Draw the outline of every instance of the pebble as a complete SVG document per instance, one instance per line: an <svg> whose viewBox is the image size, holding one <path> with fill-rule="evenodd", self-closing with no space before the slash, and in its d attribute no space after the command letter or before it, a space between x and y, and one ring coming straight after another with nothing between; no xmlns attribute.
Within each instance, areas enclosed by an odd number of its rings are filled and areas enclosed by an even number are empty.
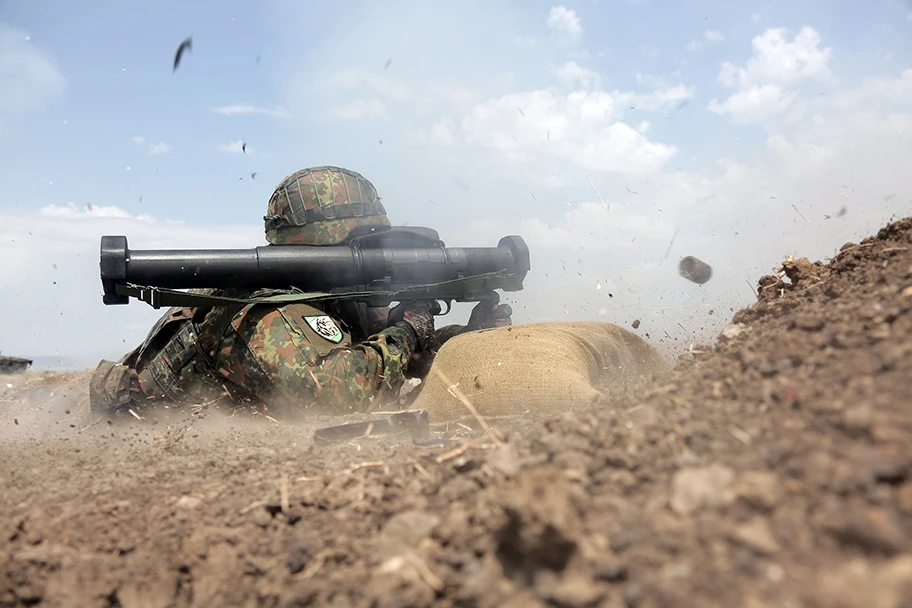
<svg viewBox="0 0 912 608"><path fill-rule="evenodd" d="M175 507L182 508L193 509L200 505L202 501L198 498L187 495L184 495L177 499L175 503Z"/></svg>
<svg viewBox="0 0 912 608"><path fill-rule="evenodd" d="M746 326L743 324L737 323L733 323L728 325L721 331L720 338L728 339L730 340L735 338L742 334L745 330Z"/></svg>
<svg viewBox="0 0 912 608"><path fill-rule="evenodd" d="M732 469L719 463L715 463L708 466L699 468L686 468L676 472L672 481L672 494L670 502L671 507L677 514L685 515L693 513L705 507L720 507L731 503L735 498L732 486L735 474Z"/></svg>
<svg viewBox="0 0 912 608"><path fill-rule="evenodd" d="M764 509L770 510L776 505L781 494L781 490L776 475L768 471L748 471L739 476L734 488L737 496L753 506Z"/></svg>
<svg viewBox="0 0 912 608"><path fill-rule="evenodd" d="M738 525L732 533L732 539L738 542L759 554L764 555L770 555L775 553L779 550L779 546L773 535L768 522L764 517L758 516L745 523Z"/></svg>
<svg viewBox="0 0 912 608"><path fill-rule="evenodd" d="M795 315L794 322L794 326L805 331L820 331L824 326L823 320L815 316L804 314Z"/></svg>
<svg viewBox="0 0 912 608"><path fill-rule="evenodd" d="M399 555L406 549L413 549L417 547L421 540L429 536L431 532L440 520L438 516L419 510L410 510L395 515L388 520L381 531L377 549L379 554L384 557L393 557Z"/></svg>

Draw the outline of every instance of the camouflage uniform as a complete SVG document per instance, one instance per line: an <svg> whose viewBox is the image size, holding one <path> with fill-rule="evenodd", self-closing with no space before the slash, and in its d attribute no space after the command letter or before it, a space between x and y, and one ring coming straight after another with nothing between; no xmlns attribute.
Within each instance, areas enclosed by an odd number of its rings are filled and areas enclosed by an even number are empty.
<svg viewBox="0 0 912 608"><path fill-rule="evenodd" d="M365 326L365 307L361 308L360 322L348 326L337 316L328 313L329 306L301 304L284 305L251 304L207 309L174 307L159 320L142 345L117 362L101 361L93 377L91 391L93 408L100 410L123 409L151 401L198 401L212 388L230 393L236 400L338 413L366 410L373 401L396 397L404 381L409 361L420 345L413 327L402 322L367 335L373 329ZM356 226L390 226L374 186L358 173L336 167L318 167L299 171L286 177L273 192L265 218L267 242L279 246L285 244L330 245L342 243ZM239 297L260 295L238 290L194 290L198 292Z"/></svg>

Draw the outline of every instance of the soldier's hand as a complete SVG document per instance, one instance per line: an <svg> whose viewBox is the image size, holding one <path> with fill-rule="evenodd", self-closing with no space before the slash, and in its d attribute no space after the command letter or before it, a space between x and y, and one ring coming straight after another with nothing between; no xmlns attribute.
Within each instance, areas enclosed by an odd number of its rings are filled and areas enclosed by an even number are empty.
<svg viewBox="0 0 912 608"><path fill-rule="evenodd" d="M420 301L406 304L402 304L402 321L395 324L398 326L407 325L406 331L410 331L416 341L416 347L415 352L423 352L434 343L434 315L440 312L440 305L436 302Z"/></svg>
<svg viewBox="0 0 912 608"><path fill-rule="evenodd" d="M496 327L508 326L512 325L512 309L509 304L499 304L499 296L496 292L492 292L492 297L488 298L479 302L473 309L471 314L465 331L474 331Z"/></svg>

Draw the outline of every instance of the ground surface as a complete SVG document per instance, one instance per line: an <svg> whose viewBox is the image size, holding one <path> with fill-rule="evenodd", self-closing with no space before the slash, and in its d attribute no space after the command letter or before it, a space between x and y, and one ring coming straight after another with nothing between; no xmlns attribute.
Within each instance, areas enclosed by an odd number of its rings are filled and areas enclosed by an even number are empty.
<svg viewBox="0 0 912 608"><path fill-rule="evenodd" d="M419 447L404 439L363 439L328 446L314 444L312 431L327 420L305 426L208 406L199 413L166 411L156 420L93 423L78 409L87 374L6 376L0 390L0 606L427 606L726 606L893 607L912 606L912 221L905 219L858 245L848 246L826 265L787 260L785 278L763 277L760 302L736 315L724 338L637 395L615 396L594 410L573 412L539 421L495 421L503 442L476 435L441 447Z"/></svg>

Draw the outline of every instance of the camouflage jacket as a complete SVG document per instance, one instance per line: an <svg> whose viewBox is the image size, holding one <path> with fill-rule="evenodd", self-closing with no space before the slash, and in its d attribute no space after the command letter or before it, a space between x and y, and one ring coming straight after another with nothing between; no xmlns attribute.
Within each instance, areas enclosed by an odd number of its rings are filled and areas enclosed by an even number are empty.
<svg viewBox="0 0 912 608"><path fill-rule="evenodd" d="M139 404L158 401L194 402L206 399L206 395L229 393L235 401L249 402L280 410L311 410L323 413L346 413L367 410L373 402L395 400L411 366L416 374L426 373L437 346L464 329L455 325L437 329L434 349L414 358L406 331L392 325L355 343L345 325L316 306L300 303L287 305L253 304L202 309L172 307L153 327L143 344L123 357L119 363L101 362L93 380L93 392L126 393L125 377L129 375L129 400ZM123 406L116 397L106 399L107 407ZM198 294L212 291L195 290Z"/></svg>

